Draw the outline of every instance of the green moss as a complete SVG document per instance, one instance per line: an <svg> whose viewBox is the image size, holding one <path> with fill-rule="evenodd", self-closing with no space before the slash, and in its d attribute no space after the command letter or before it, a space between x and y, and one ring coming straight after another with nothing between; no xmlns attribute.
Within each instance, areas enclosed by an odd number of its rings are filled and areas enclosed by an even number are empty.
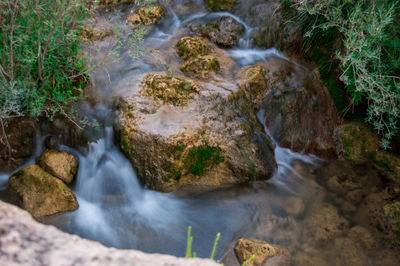
<svg viewBox="0 0 400 266"><path fill-rule="evenodd" d="M231 9L236 3L236 0L206 0L207 7L211 10L215 12L218 11L227 11Z"/></svg>
<svg viewBox="0 0 400 266"><path fill-rule="evenodd" d="M397 240L400 244L400 202L394 202L396 203L389 204L384 207L384 211L385 215L389 217L390 219L392 229L395 234L396 234Z"/></svg>
<svg viewBox="0 0 400 266"><path fill-rule="evenodd" d="M58 187L64 191L67 189L66 185L64 183L60 183L59 182Z"/></svg>
<svg viewBox="0 0 400 266"><path fill-rule="evenodd" d="M218 146L211 146L206 143L199 146L191 148L188 153L183 160L185 167L189 173L196 175L202 175L206 168L224 161L224 157L221 155L222 149Z"/></svg>
<svg viewBox="0 0 400 266"><path fill-rule="evenodd" d="M120 146L123 151L127 151L128 145L128 143L126 139L122 138L121 137L121 141Z"/></svg>
<svg viewBox="0 0 400 266"><path fill-rule="evenodd" d="M220 66L219 62L217 58L213 58L210 62L209 65L210 69L214 70L215 71L219 70Z"/></svg>

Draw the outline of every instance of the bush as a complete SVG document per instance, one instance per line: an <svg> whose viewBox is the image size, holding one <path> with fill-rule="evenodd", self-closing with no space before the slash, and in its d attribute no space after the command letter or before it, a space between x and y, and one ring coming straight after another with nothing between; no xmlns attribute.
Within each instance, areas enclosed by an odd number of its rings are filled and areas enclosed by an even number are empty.
<svg viewBox="0 0 400 266"><path fill-rule="evenodd" d="M86 69L79 49L79 39L82 22L88 13L85 0L67 0L63 1L49 0L1 0L0 5L0 119L5 122L13 117L29 115L35 118L44 115L51 118L57 113L61 113L71 118L73 114L70 104L81 98L81 92L87 81Z"/></svg>
<svg viewBox="0 0 400 266"><path fill-rule="evenodd" d="M366 120L374 126L378 132L382 134L382 148L389 148L390 140L398 134L400 115L400 19L399 11L400 5L397 0L389 0L385 1L373 0L358 1L354 0L282 0L282 4L286 9L290 8L292 15L292 21L302 28L305 38L304 45L310 47L330 40L333 48L335 57L339 62L341 70L340 78L351 97L350 104L355 105L362 103L367 103Z"/></svg>

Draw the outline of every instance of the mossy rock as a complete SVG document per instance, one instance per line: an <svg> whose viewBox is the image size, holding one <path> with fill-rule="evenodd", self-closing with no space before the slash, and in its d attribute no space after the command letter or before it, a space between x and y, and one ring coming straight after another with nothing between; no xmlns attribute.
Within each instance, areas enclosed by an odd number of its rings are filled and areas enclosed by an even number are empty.
<svg viewBox="0 0 400 266"><path fill-rule="evenodd" d="M400 184L400 158L391 153L390 153L386 151L378 151L373 154L372 159L375 163L382 171L386 173L388 177L389 177L398 184Z"/></svg>
<svg viewBox="0 0 400 266"><path fill-rule="evenodd" d="M261 240L253 240L245 238L240 238L235 245L234 250L236 256L241 265L250 260L253 255L254 257L249 264L253 265L264 265L268 258L274 256L278 254L278 249Z"/></svg>
<svg viewBox="0 0 400 266"><path fill-rule="evenodd" d="M219 60L214 56L212 55L203 55L205 56L200 56L191 58L187 61L184 64L181 68L181 70L185 73L190 74L201 77L205 77L209 76L219 70L220 68Z"/></svg>
<svg viewBox="0 0 400 266"><path fill-rule="evenodd" d="M397 240L399 243L400 241L400 202L396 202L394 203L388 204L384 206L384 211L385 215L389 218L389 222L391 226L392 231L396 234Z"/></svg>
<svg viewBox="0 0 400 266"><path fill-rule="evenodd" d="M78 159L73 155L65 151L49 150L45 150L37 159L37 164L43 169L50 174L62 180L67 184L71 183L77 173L78 167Z"/></svg>
<svg viewBox="0 0 400 266"><path fill-rule="evenodd" d="M101 5L110 5L115 4L132 3L136 1L133 0L101 0L97 2Z"/></svg>
<svg viewBox="0 0 400 266"><path fill-rule="evenodd" d="M17 193L22 199L22 206L35 217L45 216L67 211L72 211L78 209L78 203L74 194L61 180L49 174L37 165L32 164L25 167L10 177L8 182L10 190Z"/></svg>
<svg viewBox="0 0 400 266"><path fill-rule="evenodd" d="M127 20L134 25L150 24L154 24L157 22L164 16L165 12L165 8L161 6L149 6L151 7L147 7L139 8L135 13L128 16Z"/></svg>
<svg viewBox="0 0 400 266"><path fill-rule="evenodd" d="M358 121L344 124L338 129L340 141L339 142L338 153L342 155L345 159L356 161L364 161L368 159L379 149L380 145L380 141L378 137L373 130L363 123Z"/></svg>
<svg viewBox="0 0 400 266"><path fill-rule="evenodd" d="M176 106L185 106L190 98L191 99L200 91L200 87L196 85L193 81L186 79L171 76L161 75L156 73L152 73L147 75L144 79L143 84L143 88L141 91L142 95L155 100L160 101L165 104L170 104Z"/></svg>
<svg viewBox="0 0 400 266"><path fill-rule="evenodd" d="M201 28L200 31L203 36L206 37L216 44L223 47L232 47L235 43L245 31L245 27L241 24L231 17L225 16L209 23Z"/></svg>
<svg viewBox="0 0 400 266"><path fill-rule="evenodd" d="M88 42L93 42L97 41L102 40L111 35L111 32L106 30L94 28L95 27L84 27L82 30L82 37L83 41Z"/></svg>
<svg viewBox="0 0 400 266"><path fill-rule="evenodd" d="M179 56L186 60L192 57L195 57L206 54L208 50L208 45L201 38L195 37L183 37L178 41L177 46L177 52Z"/></svg>
<svg viewBox="0 0 400 266"><path fill-rule="evenodd" d="M260 102L262 99L265 93L267 87L267 83L264 74L264 70L262 66L255 66L248 68L245 72L245 79L246 83L245 88L246 91L249 95L252 100L256 102Z"/></svg>
<svg viewBox="0 0 400 266"><path fill-rule="evenodd" d="M216 11L227 11L231 9L237 3L236 0L205 0L207 7L211 10L215 12Z"/></svg>

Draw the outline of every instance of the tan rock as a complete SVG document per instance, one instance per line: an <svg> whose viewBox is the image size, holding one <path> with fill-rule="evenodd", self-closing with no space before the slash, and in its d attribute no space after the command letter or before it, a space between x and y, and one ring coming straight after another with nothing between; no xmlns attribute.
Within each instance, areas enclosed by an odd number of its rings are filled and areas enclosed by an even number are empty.
<svg viewBox="0 0 400 266"><path fill-rule="evenodd" d="M200 77L207 77L214 73L220 69L220 65L219 61L216 56L210 55L204 55L202 56L192 57L185 62L181 68L181 69L184 73L189 74Z"/></svg>
<svg viewBox="0 0 400 266"><path fill-rule="evenodd" d="M49 150L45 150L37 159L37 164L43 169L50 174L62 180L67 184L71 183L77 173L78 169L78 159L73 155L65 151Z"/></svg>
<svg viewBox="0 0 400 266"><path fill-rule="evenodd" d="M127 20L134 25L149 24L154 24L157 22L164 16L165 12L165 8L161 6L149 6L151 7L147 7L139 8L135 13L128 16Z"/></svg>
<svg viewBox="0 0 400 266"><path fill-rule="evenodd" d="M39 217L67 211L72 211L78 209L78 203L72 191L60 180L44 171L43 169L36 165L31 164L22 169L9 178L9 185L11 190L17 192L22 199L22 206L35 217Z"/></svg>
<svg viewBox="0 0 400 266"><path fill-rule="evenodd" d="M178 41L177 46L177 52L179 56L186 60L192 57L196 57L200 55L204 55L206 54L208 50L208 46L204 40L198 37L183 37Z"/></svg>

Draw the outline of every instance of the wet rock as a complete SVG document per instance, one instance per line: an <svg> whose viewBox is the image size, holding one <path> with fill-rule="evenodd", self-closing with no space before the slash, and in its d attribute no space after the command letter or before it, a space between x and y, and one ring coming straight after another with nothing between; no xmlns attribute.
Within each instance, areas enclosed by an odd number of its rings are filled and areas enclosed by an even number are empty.
<svg viewBox="0 0 400 266"><path fill-rule="evenodd" d="M67 184L72 182L77 172L78 168L78 159L73 155L65 151L50 150L46 150L36 160L38 165L44 170L50 174L60 179Z"/></svg>
<svg viewBox="0 0 400 266"><path fill-rule="evenodd" d="M187 100L185 105L163 104L151 97L141 98L140 94L134 93L132 97L121 99L117 107L119 111L117 123L115 127L119 135L119 141L121 148L135 167L139 178L145 186L151 189L167 192L173 191L182 185L187 184L212 187L242 183L252 180L261 180L268 179L274 171L276 164L273 153L273 144L263 131L262 127L258 122L243 92L233 94L227 94L223 91L216 91L214 87L207 82L197 95ZM134 88L132 92L136 91L140 88Z"/></svg>
<svg viewBox="0 0 400 266"><path fill-rule="evenodd" d="M330 190L336 193L340 194L344 194L348 192L353 190L362 188L362 184L358 181L356 176L346 175L348 174L342 174L344 175L336 176L336 175L331 177L328 181L327 185Z"/></svg>
<svg viewBox="0 0 400 266"><path fill-rule="evenodd" d="M207 53L208 49L208 45L201 38L195 37L183 37L178 41L177 46L177 52L179 56L186 60L192 57L196 57L199 56L204 55Z"/></svg>
<svg viewBox="0 0 400 266"><path fill-rule="evenodd" d="M23 208L30 212L35 217L39 217L67 211L72 211L78 208L77 200L72 192L62 181L46 172L43 169L36 165L31 164L22 169L9 178L9 188L12 192L16 192L22 200L22 204Z"/></svg>
<svg viewBox="0 0 400 266"><path fill-rule="evenodd" d="M236 0L205 0L205 2L208 8L213 11L227 11L231 9L236 3Z"/></svg>
<svg viewBox="0 0 400 266"><path fill-rule="evenodd" d="M389 203L391 204L386 204L384 207L384 211L385 215L389 218L389 223L393 232L396 236L397 239L400 243L400 200L399 202Z"/></svg>
<svg viewBox="0 0 400 266"><path fill-rule="evenodd" d="M111 31L104 29L100 29L93 27L84 27L82 33L82 37L83 41L88 42L93 42L102 40L111 35L112 33Z"/></svg>
<svg viewBox="0 0 400 266"><path fill-rule="evenodd" d="M193 57L186 61L181 68L182 72L196 76L201 77L207 77L214 73L220 69L220 65L219 61L216 56L210 55L203 55L205 56L201 56Z"/></svg>
<svg viewBox="0 0 400 266"><path fill-rule="evenodd" d="M7 136L7 139L0 133L0 171L8 172L15 169L33 155L35 145L36 129L34 125L34 122L28 119L23 118L19 119L15 119L8 122L4 129Z"/></svg>
<svg viewBox="0 0 400 266"><path fill-rule="evenodd" d="M202 35L210 39L214 43L223 47L231 47L239 40L240 36L244 33L245 29L244 26L231 17L223 17L217 20L207 23L207 25L201 28L200 31Z"/></svg>
<svg viewBox="0 0 400 266"><path fill-rule="evenodd" d="M379 169L385 173L388 177L398 184L400 184L400 158L397 156L393 154L386 151L376 151L372 156L372 161L377 165Z"/></svg>
<svg viewBox="0 0 400 266"><path fill-rule="evenodd" d="M253 240L245 238L240 238L237 242L234 248L234 252L238 260L241 265L245 263L245 262L250 265L254 265L258 266L265 265L290 265L290 255L288 251L280 247L271 245L263 241L257 240ZM271 260L276 256L280 256L278 255L283 255L280 260L275 260L275 262L280 262L280 264L271 264L266 260ZM254 258L251 257L254 256Z"/></svg>
<svg viewBox="0 0 400 266"><path fill-rule="evenodd" d="M59 145L59 140L56 136L50 135L45 138L43 142L44 147L48 149L58 149L60 144Z"/></svg>
<svg viewBox="0 0 400 266"><path fill-rule="evenodd" d="M379 149L380 145L380 141L378 137L368 126L363 123L359 122L352 122L341 125L337 130L337 151L339 155L346 159L356 161L358 162L367 160L374 153Z"/></svg>
<svg viewBox="0 0 400 266"><path fill-rule="evenodd" d="M320 242L327 242L336 238L342 235L347 231L348 227L348 221L339 215L338 211L335 207L327 203L323 203L314 207L316 211L312 212L312 215L307 217L305 222L306 226L306 234L312 237L315 241Z"/></svg>
<svg viewBox="0 0 400 266"><path fill-rule="evenodd" d="M153 99L164 104L169 104L177 106L183 106L187 104L188 100L193 98L200 90L200 87L192 81L188 79L181 78L170 76L162 75L155 73L149 73L144 79L143 84L143 88L141 92L142 95Z"/></svg>
<svg viewBox="0 0 400 266"><path fill-rule="evenodd" d="M295 245L296 241L300 240L301 236L300 236L302 229L301 224L300 226L293 216L282 217L274 215L267 215L262 221L262 223L257 227L256 232L256 236L260 238L264 236L271 236L271 241L285 245Z"/></svg>
<svg viewBox="0 0 400 266"><path fill-rule="evenodd" d="M336 147L334 139L334 130L338 122L338 117L337 112L327 88L324 86L317 73L306 77L300 77L295 66L278 59L270 59L276 61L271 63L271 68L267 70L266 80L269 87L265 93L261 108L265 110L264 114L265 124L279 145L303 153L311 153L324 158L329 158L336 157Z"/></svg>
<svg viewBox="0 0 400 266"><path fill-rule="evenodd" d="M127 21L133 24L133 25L150 24L154 24L157 22L164 16L165 12L165 8L161 6L151 6L149 7L143 7L138 9L135 13L128 16Z"/></svg>
<svg viewBox="0 0 400 266"><path fill-rule="evenodd" d="M285 209L286 213L293 216L298 217L304 214L305 210L305 207L304 202L301 198L297 197L290 197L284 200L286 201L285 205Z"/></svg>
<svg viewBox="0 0 400 266"><path fill-rule="evenodd" d="M265 92L267 88L267 84L264 73L264 68L261 66L252 66L245 69L239 73L239 79L244 81L242 85L249 99L251 99L256 106L260 106L262 100L264 96Z"/></svg>
<svg viewBox="0 0 400 266"><path fill-rule="evenodd" d="M36 221L25 211L12 205L0 201L0 245L1 249L0 256L1 265L14 266L50 265L54 266L71 265L93 265L123 266L142 265L153 266L158 265L181 266L215 266L220 265L213 261L205 259L194 259L178 258L170 255L150 254L135 250L120 250L113 248L108 248L97 242L92 241L73 235L62 232L53 226L41 224Z"/></svg>
<svg viewBox="0 0 400 266"><path fill-rule="evenodd" d="M361 250L359 250L355 242L354 243L351 239L345 238L338 238L334 240L334 245L335 255L334 257L335 265L358 265L362 266L365 265L363 258L363 255Z"/></svg>
<svg viewBox="0 0 400 266"><path fill-rule="evenodd" d="M372 235L366 228L359 225L353 227L349 230L348 237L356 243L360 244L363 248L370 249L377 247L377 243L375 239Z"/></svg>

